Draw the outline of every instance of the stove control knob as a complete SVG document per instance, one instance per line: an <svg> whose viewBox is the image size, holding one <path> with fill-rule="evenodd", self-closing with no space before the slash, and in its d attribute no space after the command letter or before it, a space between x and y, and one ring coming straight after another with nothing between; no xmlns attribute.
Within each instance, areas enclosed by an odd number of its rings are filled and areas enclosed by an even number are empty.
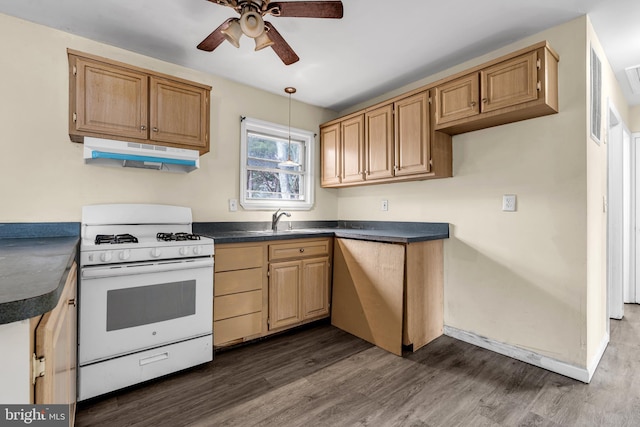
<svg viewBox="0 0 640 427"><path fill-rule="evenodd" d="M121 260L126 260L130 258L130 250L127 249L121 252L120 251L119 258Z"/></svg>
<svg viewBox="0 0 640 427"><path fill-rule="evenodd" d="M193 253L196 255L197 255L201 254L202 250L203 249L199 246L195 246L193 249Z"/></svg>
<svg viewBox="0 0 640 427"><path fill-rule="evenodd" d="M179 250L179 254L183 256L187 255L188 253L188 247L181 247Z"/></svg>
<svg viewBox="0 0 640 427"><path fill-rule="evenodd" d="M110 252L105 252L100 254L100 259L102 262L107 262L111 261L112 257L112 253Z"/></svg>
<svg viewBox="0 0 640 427"><path fill-rule="evenodd" d="M161 253L161 252L160 248L153 248L150 255L154 258L156 258L160 257Z"/></svg>

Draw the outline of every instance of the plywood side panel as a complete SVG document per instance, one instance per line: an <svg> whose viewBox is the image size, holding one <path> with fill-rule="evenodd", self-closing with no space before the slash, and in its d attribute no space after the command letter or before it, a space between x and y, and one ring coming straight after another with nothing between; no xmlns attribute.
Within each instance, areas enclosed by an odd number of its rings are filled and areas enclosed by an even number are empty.
<svg viewBox="0 0 640 427"><path fill-rule="evenodd" d="M335 239L334 276L332 306L332 321L333 325L397 355L402 355L403 305L403 286L404 269L398 266L404 265L405 249L402 245L344 239Z"/></svg>
<svg viewBox="0 0 640 427"><path fill-rule="evenodd" d="M437 240L407 244L405 327L403 341L405 345L413 344L413 351L417 350L439 336L443 334L443 240Z"/></svg>

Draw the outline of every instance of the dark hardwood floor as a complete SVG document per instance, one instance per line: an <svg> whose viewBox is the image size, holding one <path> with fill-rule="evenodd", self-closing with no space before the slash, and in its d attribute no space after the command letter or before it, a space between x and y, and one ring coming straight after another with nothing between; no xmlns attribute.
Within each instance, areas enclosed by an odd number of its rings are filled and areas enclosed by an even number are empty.
<svg viewBox="0 0 640 427"><path fill-rule="evenodd" d="M590 384L585 384L451 338L443 336L418 351L403 358L392 355L327 324L264 340L257 343L216 354L214 362L100 398L79 403L75 426L437 426L640 426L640 305L625 305L625 319L611 322L611 341Z"/></svg>

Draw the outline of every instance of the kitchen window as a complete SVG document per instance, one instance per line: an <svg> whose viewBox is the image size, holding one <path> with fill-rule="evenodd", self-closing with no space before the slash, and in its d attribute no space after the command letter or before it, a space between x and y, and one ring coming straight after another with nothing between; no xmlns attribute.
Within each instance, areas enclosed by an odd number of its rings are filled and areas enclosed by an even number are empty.
<svg viewBox="0 0 640 427"><path fill-rule="evenodd" d="M294 210L309 210L313 205L313 174L311 157L314 150L314 132L291 128L289 133L289 127L245 117L241 123L241 189L240 202L244 209L253 210L283 208ZM286 164L287 160L291 160L294 164Z"/></svg>

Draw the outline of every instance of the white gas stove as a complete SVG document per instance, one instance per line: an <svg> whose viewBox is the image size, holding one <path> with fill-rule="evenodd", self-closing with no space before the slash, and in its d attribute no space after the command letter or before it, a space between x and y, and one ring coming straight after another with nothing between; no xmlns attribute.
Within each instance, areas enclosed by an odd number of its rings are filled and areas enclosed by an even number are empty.
<svg viewBox="0 0 640 427"><path fill-rule="evenodd" d="M213 283L214 247L213 239L192 234L192 216L190 208L164 205L121 204L87 206L83 207L80 254L79 314L79 375L78 400L83 400L212 360Z"/></svg>
<svg viewBox="0 0 640 427"><path fill-rule="evenodd" d="M192 214L189 208L176 206L132 204L110 204L108 205L95 205L83 207L82 222L82 235L80 265L84 266L154 260L175 259L213 255L214 251L213 239L192 234Z"/></svg>

